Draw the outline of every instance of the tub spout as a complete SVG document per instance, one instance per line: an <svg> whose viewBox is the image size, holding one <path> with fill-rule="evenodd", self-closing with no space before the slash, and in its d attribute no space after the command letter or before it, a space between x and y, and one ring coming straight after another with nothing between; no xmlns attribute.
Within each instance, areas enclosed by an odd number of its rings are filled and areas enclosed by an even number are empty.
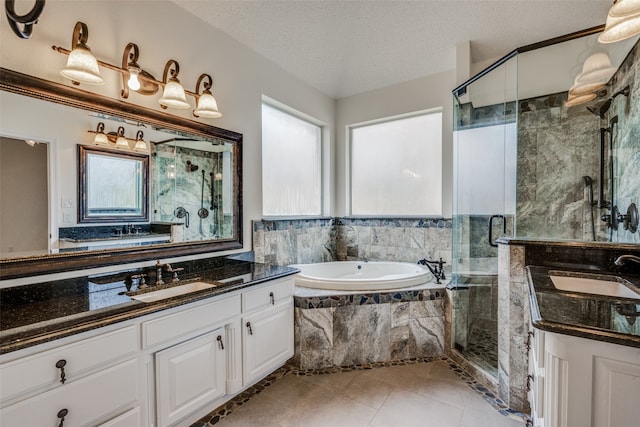
<svg viewBox="0 0 640 427"><path fill-rule="evenodd" d="M438 261L432 260L422 259L417 262L419 264L427 267L436 279L436 284L440 284L442 280L446 279L443 266L446 262L440 257Z"/></svg>

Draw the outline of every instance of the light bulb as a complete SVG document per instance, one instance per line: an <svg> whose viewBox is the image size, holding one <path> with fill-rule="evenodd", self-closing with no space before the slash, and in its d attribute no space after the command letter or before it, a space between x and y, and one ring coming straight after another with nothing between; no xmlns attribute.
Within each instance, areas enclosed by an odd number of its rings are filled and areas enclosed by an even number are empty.
<svg viewBox="0 0 640 427"><path fill-rule="evenodd" d="M140 71L134 68L130 68L129 71L129 78L127 82L128 87L132 90L135 91L139 90L141 86L138 76L139 72Z"/></svg>

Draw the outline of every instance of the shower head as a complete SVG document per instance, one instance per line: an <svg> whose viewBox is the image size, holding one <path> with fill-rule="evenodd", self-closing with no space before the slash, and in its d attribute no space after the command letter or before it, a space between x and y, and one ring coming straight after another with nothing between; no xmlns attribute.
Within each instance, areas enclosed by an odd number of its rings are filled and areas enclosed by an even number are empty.
<svg viewBox="0 0 640 427"><path fill-rule="evenodd" d="M191 163L191 161L187 161L186 164L186 168L187 172L194 172L198 170L199 166Z"/></svg>
<svg viewBox="0 0 640 427"><path fill-rule="evenodd" d="M622 89L614 94L604 102L598 106L595 105L591 106L587 106L588 111L595 115L599 116L602 119L604 119L606 114L610 108L612 103L615 98L621 95L628 97L630 94L630 86L627 86Z"/></svg>

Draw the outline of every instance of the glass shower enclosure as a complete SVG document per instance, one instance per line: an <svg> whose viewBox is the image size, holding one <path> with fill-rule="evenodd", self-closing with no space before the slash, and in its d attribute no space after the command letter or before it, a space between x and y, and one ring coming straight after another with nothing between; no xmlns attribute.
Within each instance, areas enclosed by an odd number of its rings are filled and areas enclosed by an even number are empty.
<svg viewBox="0 0 640 427"><path fill-rule="evenodd" d="M515 214L515 201L517 125L517 56L494 68L490 73L466 86L464 91L454 94L454 169L453 244L454 334L454 347L466 357L491 374L497 376L498 360L498 344L497 315L498 291L497 286L498 248L496 238L513 235Z"/></svg>

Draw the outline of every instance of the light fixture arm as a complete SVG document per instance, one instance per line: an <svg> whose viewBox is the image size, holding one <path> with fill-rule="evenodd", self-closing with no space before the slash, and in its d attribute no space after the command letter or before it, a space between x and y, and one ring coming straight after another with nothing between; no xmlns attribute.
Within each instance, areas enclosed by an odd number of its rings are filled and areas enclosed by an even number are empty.
<svg viewBox="0 0 640 427"><path fill-rule="evenodd" d="M14 33L20 38L27 39L31 36L33 29L33 25L37 23L45 5L45 0L36 0L33 9L24 15L18 15L15 11L15 0L6 0L5 5L5 11L10 26ZM23 24L23 29L19 28L18 24Z"/></svg>
<svg viewBox="0 0 640 427"><path fill-rule="evenodd" d="M198 79L196 85L195 93L199 96L200 96L200 87L201 83L203 83L204 89L205 91L209 91L212 87L213 82L211 76L207 74L202 74ZM206 77L207 81L203 82Z"/></svg>
<svg viewBox="0 0 640 427"><path fill-rule="evenodd" d="M170 73L170 77L176 79L179 73L179 66L178 62L172 59L170 59L166 64L163 73L163 78L162 82L163 86L166 85L167 81L168 74Z"/></svg>
<svg viewBox="0 0 640 427"><path fill-rule="evenodd" d="M81 46L85 47L88 40L88 28L86 24L82 22L78 21L75 25L74 30L72 36L72 40L71 45L72 49L77 46Z"/></svg>
<svg viewBox="0 0 640 427"><path fill-rule="evenodd" d="M132 68L136 68L141 71L140 67L137 63L139 56L139 49L137 45L133 43L128 43L125 48L123 53L122 62L122 78L123 88L120 95L124 98L128 98L129 94L129 87L127 82L129 78L131 73L129 69Z"/></svg>

